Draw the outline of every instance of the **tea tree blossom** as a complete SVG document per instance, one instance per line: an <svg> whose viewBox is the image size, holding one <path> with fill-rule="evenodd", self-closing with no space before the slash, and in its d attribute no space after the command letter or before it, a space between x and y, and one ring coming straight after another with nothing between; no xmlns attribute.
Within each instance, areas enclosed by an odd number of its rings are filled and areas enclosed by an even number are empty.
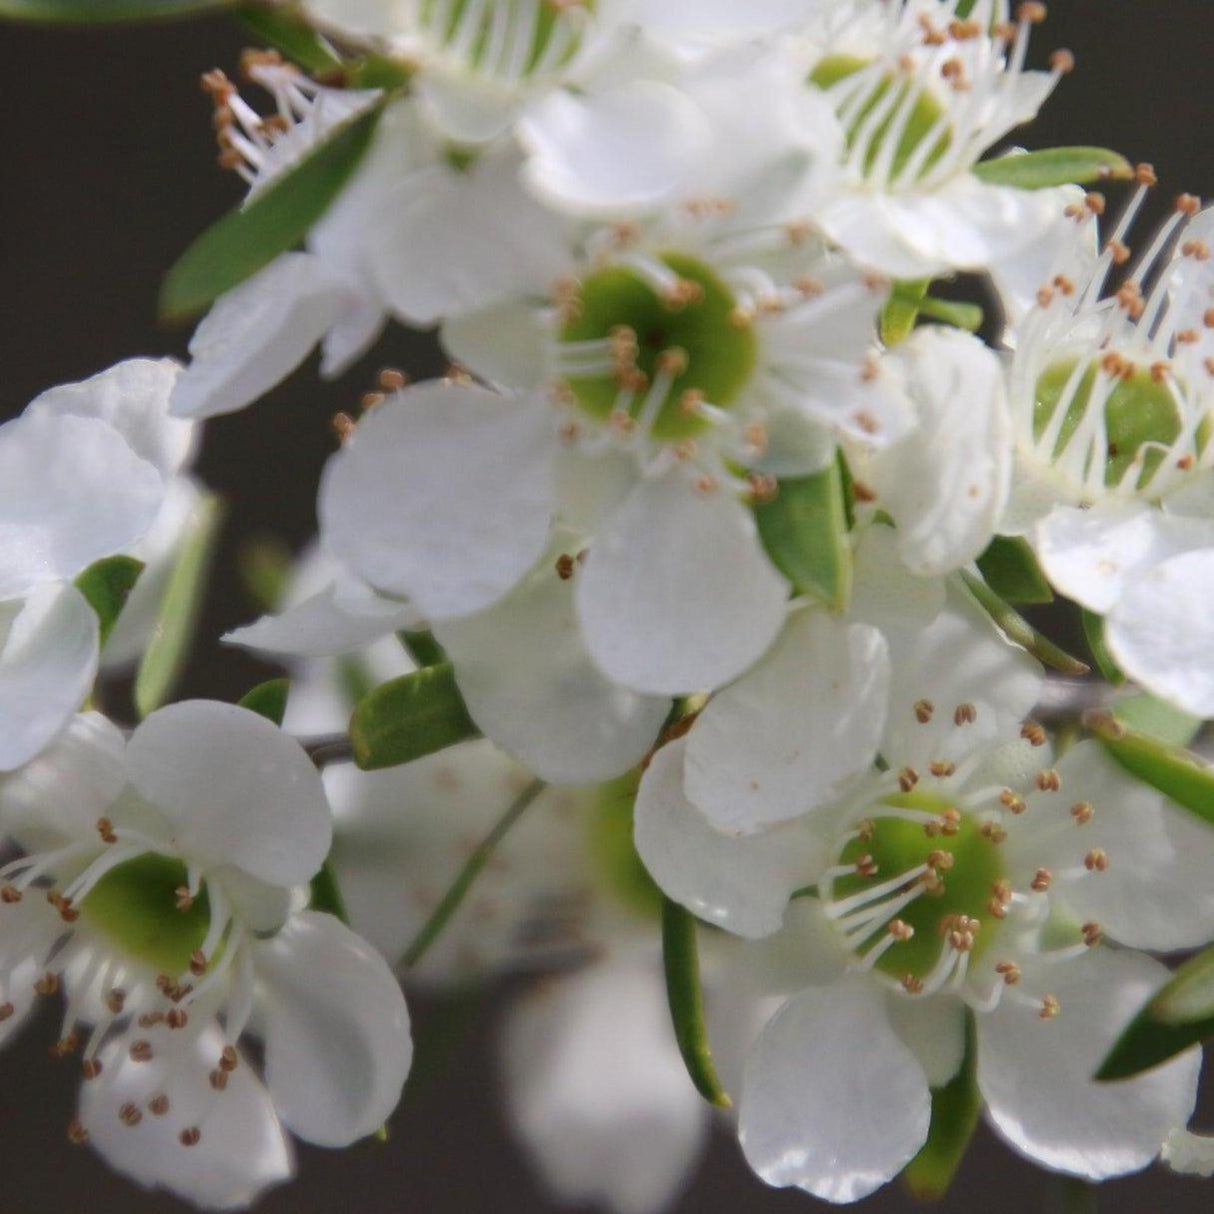
<svg viewBox="0 0 1214 1214"><path fill-rule="evenodd" d="M1010 646L979 629L967 605L957 600L924 629L889 632L890 671L879 768L864 770L866 747L854 725L841 727L856 747L846 752L810 727L796 746L787 708L798 693L834 720L871 720L880 683L862 674L880 634L870 625L792 620L781 662L762 665L719 694L687 736L659 750L643 779L637 805L637 844L662 888L702 916L750 939L784 930L793 944L776 989L794 993L760 1033L747 1055L739 1106L741 1143L753 1168L772 1185L797 1185L829 1201L855 1201L896 1175L927 1139L931 1088L947 1082L962 1063L967 1015L976 1028L977 1080L991 1123L1013 1146L1049 1167L1094 1179L1142 1168L1193 1106L1198 1060L1193 1052L1125 1085L1100 1086L1088 1078L1119 1031L1166 971L1148 957L1098 948L1105 935L1135 946L1170 948L1207 936L1213 907L1200 874L1211 846L1203 829L1123 774L1089 741L1054 760L1041 727L1028 722L1017 741L1006 726L1033 702L1032 671ZM792 895L811 898L803 910L784 912ZM806 687L805 668L821 672Z"/></svg>
<svg viewBox="0 0 1214 1214"><path fill-rule="evenodd" d="M97 713L78 717L45 754L0 785L0 824L24 854L3 867L0 915L6 922L0 974L4 1036L12 1034L40 996L62 990L66 1003L58 1054L80 1056L84 1087L71 1138L91 1141L114 1166L146 1185L162 1185L210 1209L239 1206L292 1171L284 1126L312 1142L342 1146L374 1131L396 1105L412 1051L404 1000L383 959L332 916L303 909L296 889L316 873L329 847L332 825L319 777L299 746L258 715L230 705L195 700L156 711L127 738ZM240 1044L255 1015L265 1050L264 1080L255 1077Z"/></svg>

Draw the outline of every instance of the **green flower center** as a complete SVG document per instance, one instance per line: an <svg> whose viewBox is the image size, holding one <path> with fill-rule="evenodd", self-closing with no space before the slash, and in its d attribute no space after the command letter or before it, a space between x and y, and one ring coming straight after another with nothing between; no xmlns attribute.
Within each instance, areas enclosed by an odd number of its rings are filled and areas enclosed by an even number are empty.
<svg viewBox="0 0 1214 1214"><path fill-rule="evenodd" d="M887 797L885 805L933 815L933 822L876 813L841 850L837 864L852 871L834 879L824 894L825 907L859 958L900 982L914 994L967 953L971 964L989 948L997 933L1000 915L992 913L992 904L1004 905L1008 895L998 832L930 793L912 793Z"/></svg>
<svg viewBox="0 0 1214 1214"><path fill-rule="evenodd" d="M946 110L938 99L911 79L891 73L878 78L863 99L849 97L839 107L849 145L853 150L863 141L863 172L866 177L872 174L888 138L896 138L885 180L896 179L918 153L921 161L915 178L922 177L936 165L949 147L952 137L948 129L936 127ZM836 54L824 57L810 73L809 80L824 91L868 67L870 62L858 56ZM930 137L932 145L920 152L920 148Z"/></svg>
<svg viewBox="0 0 1214 1214"><path fill-rule="evenodd" d="M593 13L596 0L579 0L565 5L548 0L491 0L484 5L467 0L456 0L453 4L432 0L422 0L418 23L450 52L458 56L468 69L513 79L559 69L570 61L580 47L584 16Z"/></svg>
<svg viewBox="0 0 1214 1214"><path fill-rule="evenodd" d="M1103 407L1104 430L1106 435L1104 486L1116 487L1137 462L1141 469L1132 487L1145 489L1181 432L1182 418L1168 381L1154 377L1149 369L1126 365L1108 392ZM1082 428L1081 442L1090 438L1090 425L1099 368L1093 361L1075 379L1080 363L1076 360L1051 365L1037 380L1033 421L1033 440L1040 444L1055 429L1057 436L1047 458L1058 460Z"/></svg>
<svg viewBox="0 0 1214 1214"><path fill-rule="evenodd" d="M188 884L187 866L177 860L150 852L116 866L102 877L78 905L83 919L122 953L172 977L187 972L193 953L201 947L210 925L210 905L205 889L180 910L178 890Z"/></svg>
<svg viewBox="0 0 1214 1214"><path fill-rule="evenodd" d="M661 441L690 439L711 425L708 408L729 408L749 382L757 360L756 340L750 325L738 323L737 300L728 287L702 262L680 255L666 253L643 269L617 265L594 272L583 280L559 331L558 366L575 401L598 421L629 419Z"/></svg>

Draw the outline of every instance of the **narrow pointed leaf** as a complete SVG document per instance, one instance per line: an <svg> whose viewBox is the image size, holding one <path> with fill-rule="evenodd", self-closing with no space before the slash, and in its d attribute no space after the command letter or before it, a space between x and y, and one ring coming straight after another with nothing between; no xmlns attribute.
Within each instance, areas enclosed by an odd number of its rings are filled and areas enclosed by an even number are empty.
<svg viewBox="0 0 1214 1214"><path fill-rule="evenodd" d="M411 631L406 629L398 634L400 640L409 655L419 666L424 667L437 665L447 660L446 652L430 631L426 630Z"/></svg>
<svg viewBox="0 0 1214 1214"><path fill-rule="evenodd" d="M879 327L881 339L886 346L895 346L905 339L913 329L923 300L930 283L929 279L895 281L890 296L880 316Z"/></svg>
<svg viewBox="0 0 1214 1214"><path fill-rule="evenodd" d="M1214 825L1214 771L1189 751L1128 728L1111 716L1095 714L1084 720L1114 760L1133 776L1154 788L1207 823Z"/></svg>
<svg viewBox="0 0 1214 1214"><path fill-rule="evenodd" d="M1106 644L1104 621L1103 617L1087 609L1082 609L1081 614L1081 622L1086 640L1097 669L1105 681L1116 687L1126 683L1126 675L1121 671Z"/></svg>
<svg viewBox="0 0 1214 1214"><path fill-rule="evenodd" d="M754 506L760 536L769 557L799 593L812 595L837 612L844 610L850 598L852 581L852 556L848 537L846 505L841 470L836 460L825 469L810 476L780 480L775 496Z"/></svg>
<svg viewBox="0 0 1214 1214"><path fill-rule="evenodd" d="M945 1086L932 1089L931 1118L927 1142L903 1172L903 1181L913 1197L920 1201L938 1201L945 1195L960 1164L978 1123L982 1102L976 1079L977 1047L973 1018L971 1013L967 1018L965 1055L957 1074Z"/></svg>
<svg viewBox="0 0 1214 1214"><path fill-rule="evenodd" d="M1053 601L1055 595L1039 565L1030 545L1021 537L997 536L976 562L988 587L1005 602L1013 604L1045 604Z"/></svg>
<svg viewBox="0 0 1214 1214"><path fill-rule="evenodd" d="M249 540L237 552L237 566L240 580L256 606L264 612L274 612L279 610L293 573L294 557L289 547L276 537L266 536Z"/></svg>
<svg viewBox="0 0 1214 1214"><path fill-rule="evenodd" d="M695 1087L710 1104L720 1108L729 1108L733 1104L717 1075L705 1027L696 932L696 920L686 909L668 898L663 898L662 928L663 954L667 994L678 1048Z"/></svg>
<svg viewBox="0 0 1214 1214"><path fill-rule="evenodd" d="M383 100L338 127L331 135L245 205L230 212L195 240L168 273L159 296L161 316L172 321L189 318L299 243L337 197L367 152L383 109Z"/></svg>
<svg viewBox="0 0 1214 1214"><path fill-rule="evenodd" d="M275 678L257 685L244 695L238 702L239 706L257 713L281 727L285 714L290 684L287 678Z"/></svg>
<svg viewBox="0 0 1214 1214"><path fill-rule="evenodd" d="M196 508L189 532L180 550L162 600L153 637L144 654L135 679L134 698L138 715L143 718L166 702L184 666L194 635L206 587L206 581L223 517L222 503L214 495L203 498Z"/></svg>
<svg viewBox="0 0 1214 1214"><path fill-rule="evenodd" d="M1086 184L1113 179L1122 180L1132 177L1134 168L1123 156L1111 150L1097 147L1077 146L1045 149L1021 154L1014 154L980 162L973 167L973 174L985 183L1027 189L1038 189L1055 187L1070 183Z"/></svg>
<svg viewBox="0 0 1214 1214"><path fill-rule="evenodd" d="M350 737L356 763L364 770L373 770L407 763L461 741L479 736L477 728L469 716L455 681L454 670L450 663L441 663L382 684L364 697L355 708L350 724Z"/></svg>
<svg viewBox="0 0 1214 1214"><path fill-rule="evenodd" d="M342 71L344 64L341 58L321 35L299 16L295 5L277 5L272 7L264 4L242 3L238 8L235 15L246 29L261 41L281 52L286 58L315 77Z"/></svg>
<svg viewBox="0 0 1214 1214"><path fill-rule="evenodd" d="M309 885L309 908L333 915L346 925L350 925L349 912L338 882L335 871L330 861L326 860Z"/></svg>
<svg viewBox="0 0 1214 1214"><path fill-rule="evenodd" d="M980 578L963 570L961 577L977 601L1009 639L1022 646L1046 666L1065 674L1082 675L1089 673L1088 666L1056 645L1041 634L1001 598Z"/></svg>
<svg viewBox="0 0 1214 1214"><path fill-rule="evenodd" d="M1106 1081L1129 1078L1164 1062L1192 1046L1214 1038L1214 946L1189 959L1140 1011L1127 1027L1109 1052L1096 1075L1097 1079Z"/></svg>
<svg viewBox="0 0 1214 1214"><path fill-rule="evenodd" d="M99 25L115 23L147 23L199 16L231 7L233 0L0 0L0 18L43 24L76 25Z"/></svg>
<svg viewBox="0 0 1214 1214"><path fill-rule="evenodd" d="M984 318L984 311L979 305L966 302L949 300L926 295L920 304L919 311L921 315L969 332L975 332L981 328Z"/></svg>
<svg viewBox="0 0 1214 1214"><path fill-rule="evenodd" d="M1125 727L1162 743L1177 747L1188 747L1204 724L1201 719L1192 716L1147 692L1143 692L1119 701L1112 707L1113 716Z"/></svg>
<svg viewBox="0 0 1214 1214"><path fill-rule="evenodd" d="M117 555L96 561L75 579L75 584L98 616L100 645L104 646L127 600L144 568L143 562L125 555Z"/></svg>

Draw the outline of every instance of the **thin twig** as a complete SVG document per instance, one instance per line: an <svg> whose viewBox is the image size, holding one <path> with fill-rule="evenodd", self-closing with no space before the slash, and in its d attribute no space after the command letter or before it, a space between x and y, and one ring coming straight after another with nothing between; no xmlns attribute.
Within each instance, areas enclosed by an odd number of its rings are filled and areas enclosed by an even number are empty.
<svg viewBox="0 0 1214 1214"><path fill-rule="evenodd" d="M469 857L458 875L405 952L401 962L402 968L408 969L418 963L441 932L457 909L478 875L487 864L497 846L509 830L546 787L545 781L535 779L520 793Z"/></svg>

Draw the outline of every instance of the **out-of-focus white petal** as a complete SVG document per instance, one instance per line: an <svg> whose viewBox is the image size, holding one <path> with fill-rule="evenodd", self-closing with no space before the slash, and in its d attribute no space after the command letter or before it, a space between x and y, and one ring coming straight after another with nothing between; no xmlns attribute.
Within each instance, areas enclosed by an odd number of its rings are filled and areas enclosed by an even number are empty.
<svg viewBox="0 0 1214 1214"><path fill-rule="evenodd" d="M637 690L659 694L678 694L721 686L751 665L775 638L784 619L788 586L761 548L753 515L726 490L701 495L679 470L638 485L596 538L576 582L577 607L591 656L608 677Z"/></svg>
<svg viewBox="0 0 1214 1214"><path fill-rule="evenodd" d="M306 881L320 868L331 843L330 812L319 774L299 744L263 717L242 707L213 701L196 700L177 703L155 711L133 732L126 749L129 781L145 800L158 808L171 823L174 841L183 856L203 866L230 864L263 881L289 886Z"/></svg>
<svg viewBox="0 0 1214 1214"><path fill-rule="evenodd" d="M523 996L509 1014L503 1033L502 1058L507 1106L514 1128L556 1196L564 1203L600 1202L621 1214L656 1214L675 1198L701 1154L708 1129L708 1109L691 1084L676 1048L657 958L611 960L538 987Z"/></svg>
<svg viewBox="0 0 1214 1214"><path fill-rule="evenodd" d="M323 537L332 551L369 584L411 598L426 616L438 618L470 614L502 598L537 560L547 544L552 498L551 458L554 439L547 414L540 401L505 397L474 387L429 382L403 391L366 416L343 448L330 459L321 480L318 505Z"/></svg>
<svg viewBox="0 0 1214 1214"><path fill-rule="evenodd" d="M926 1139L930 1117L930 1094L923 1068L889 1023L884 992L867 978L859 976L808 989L790 999L766 1027L747 1060L740 1104L739 1139L750 1166L770 1185L798 1187L827 1201L856 1202L891 1179L917 1152Z"/></svg>
<svg viewBox="0 0 1214 1214"><path fill-rule="evenodd" d="M96 559L126 550L152 525L164 495L164 481L155 467L138 455L116 429L100 418L41 410L0 425L0 599L21 595L40 583L71 579Z"/></svg>
<svg viewBox="0 0 1214 1214"><path fill-rule="evenodd" d="M98 619L81 593L68 582L40 586L25 598L0 604L0 771L11 771L32 759L66 726L90 691L98 666Z"/></svg>
<svg viewBox="0 0 1214 1214"><path fill-rule="evenodd" d="M278 935L255 945L255 966L264 994L263 1021L266 1052L266 1081L282 1120L299 1136L322 1146L343 1146L372 1133L384 1124L398 1102L413 1057L408 1014L401 990L383 958L332 915L305 911L291 917Z"/></svg>
<svg viewBox="0 0 1214 1214"><path fill-rule="evenodd" d="M299 365L339 315L347 302L341 283L330 274L319 259L307 253L285 253L237 287L221 296L197 327L189 345L191 362L178 379L170 404L176 417L203 418L240 410L270 390Z"/></svg>
<svg viewBox="0 0 1214 1214"><path fill-rule="evenodd" d="M850 779L871 766L883 731L889 687L889 661L885 639L871 626L840 622L824 612L812 609L793 614L775 645L757 666L711 699L688 736L684 793L721 832L746 835L811 811L840 794Z"/></svg>

